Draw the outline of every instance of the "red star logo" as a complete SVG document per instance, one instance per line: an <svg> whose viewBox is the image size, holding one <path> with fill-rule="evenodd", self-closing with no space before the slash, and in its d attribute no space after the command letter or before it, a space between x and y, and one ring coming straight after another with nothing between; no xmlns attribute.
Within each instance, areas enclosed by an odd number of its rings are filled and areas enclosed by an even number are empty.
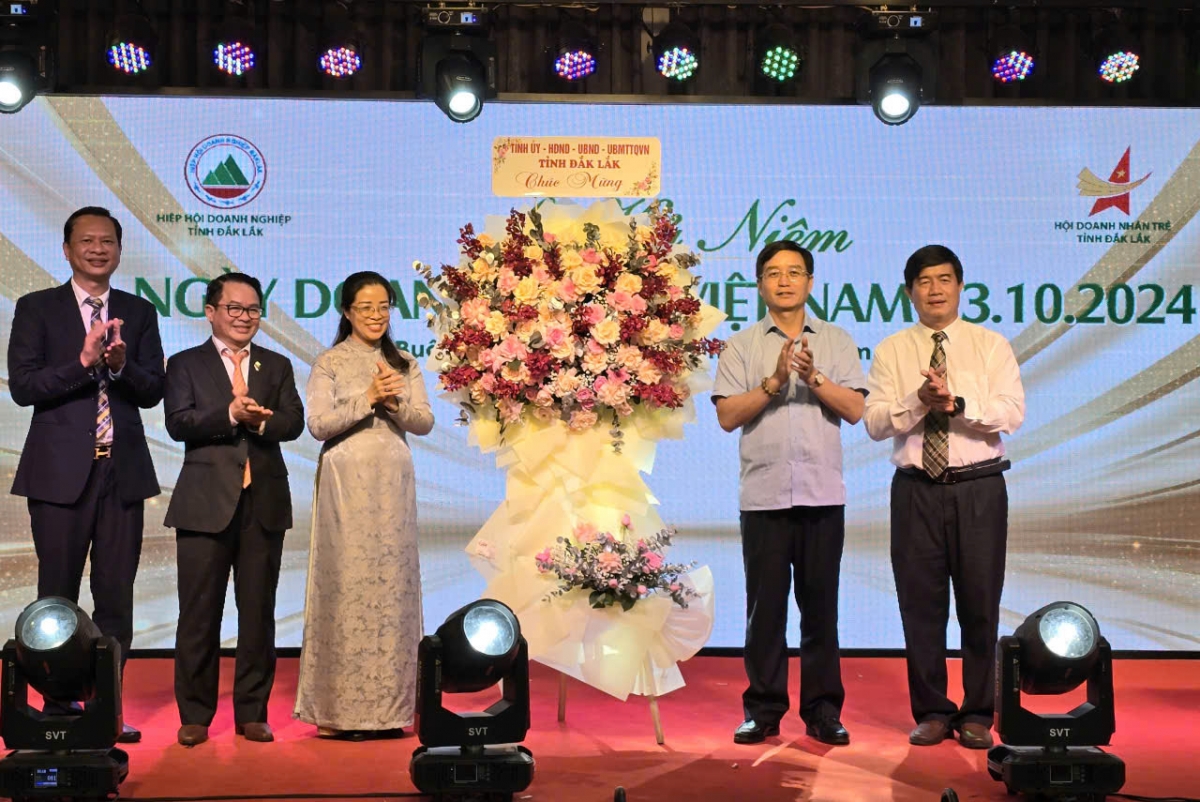
<svg viewBox="0 0 1200 802"><path fill-rule="evenodd" d="M1129 216L1129 192L1113 195L1113 196L1098 198L1092 207L1089 217L1109 208L1116 208ZM1117 184L1129 184L1130 156L1130 148L1127 148L1110 176L1109 182Z"/></svg>

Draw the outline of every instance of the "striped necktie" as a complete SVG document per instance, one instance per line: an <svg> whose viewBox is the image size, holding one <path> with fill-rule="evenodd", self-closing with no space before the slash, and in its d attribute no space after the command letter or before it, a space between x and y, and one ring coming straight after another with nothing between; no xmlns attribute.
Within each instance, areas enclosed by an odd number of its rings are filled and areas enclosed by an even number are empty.
<svg viewBox="0 0 1200 802"><path fill-rule="evenodd" d="M944 412L931 410L926 414L923 444L923 469L932 478L939 478L949 464L949 416ZM943 345L946 335L940 331L933 334L934 347L930 362L930 371L940 370L946 366L946 357Z"/></svg>
<svg viewBox="0 0 1200 802"><path fill-rule="evenodd" d="M112 443L112 426L111 415L107 390L110 378L107 366L101 364L95 369L99 388L97 402L95 441L96 445L108 445ZM96 297L89 297L84 301L92 310L90 321L91 328L103 322L101 314L104 304L103 299Z"/></svg>

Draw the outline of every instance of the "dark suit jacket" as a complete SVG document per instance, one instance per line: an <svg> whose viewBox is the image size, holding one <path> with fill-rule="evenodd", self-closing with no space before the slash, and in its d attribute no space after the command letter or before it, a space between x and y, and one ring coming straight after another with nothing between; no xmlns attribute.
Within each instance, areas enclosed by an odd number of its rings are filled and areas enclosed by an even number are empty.
<svg viewBox="0 0 1200 802"><path fill-rule="evenodd" d="M98 383L95 376L78 361L86 331L70 282L59 287L30 293L17 300L8 350L8 370L11 395L16 404L35 408L11 492L35 500L61 504L75 504L84 488L93 465ZM108 318L122 318L121 337L126 344L126 363L119 377L109 383L108 394L113 427L113 457L120 497L127 505L161 493L138 409L155 407L163 397L164 375L163 354L154 305L127 292L110 290Z"/></svg>
<svg viewBox="0 0 1200 802"><path fill-rule="evenodd" d="M241 479L247 458L250 462L255 516L266 531L281 532L292 527L290 490L280 442L298 439L304 428L303 405L296 388L292 365L289 358L251 343L247 392L256 402L274 412L260 435L244 426L231 426L228 409L234 395L224 362L211 338L201 345L176 354L168 360L164 408L167 431L174 440L185 442L184 462L164 520L167 527L209 533L221 532L231 523L241 492Z"/></svg>

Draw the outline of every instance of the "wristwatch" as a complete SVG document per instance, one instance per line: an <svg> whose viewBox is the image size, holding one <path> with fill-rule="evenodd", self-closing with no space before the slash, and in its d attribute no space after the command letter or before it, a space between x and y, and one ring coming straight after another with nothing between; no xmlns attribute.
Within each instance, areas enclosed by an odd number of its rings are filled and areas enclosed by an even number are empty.
<svg viewBox="0 0 1200 802"><path fill-rule="evenodd" d="M780 387L772 392L769 388L768 384L772 376L767 376L762 379L760 385L761 389L769 396L772 397L777 396L780 392L782 388Z"/></svg>
<svg viewBox="0 0 1200 802"><path fill-rule="evenodd" d="M965 399L960 396L955 396L954 401L954 410L948 413L949 417L955 417L961 414L965 411Z"/></svg>
<svg viewBox="0 0 1200 802"><path fill-rule="evenodd" d="M808 386L815 388L822 386L825 381L824 375L817 370L812 376Z"/></svg>

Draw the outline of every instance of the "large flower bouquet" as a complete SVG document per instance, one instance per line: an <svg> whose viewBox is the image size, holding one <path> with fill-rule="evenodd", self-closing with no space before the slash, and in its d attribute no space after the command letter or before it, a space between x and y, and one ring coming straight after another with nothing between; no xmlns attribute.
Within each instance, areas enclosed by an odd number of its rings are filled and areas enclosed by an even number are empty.
<svg viewBox="0 0 1200 802"><path fill-rule="evenodd" d="M537 554L535 558L539 571L556 575L560 583L548 596L560 596L577 589L589 591L588 601L593 608L603 608L619 604L624 611L630 610L638 600L655 593L667 594L680 607L687 608L689 599L697 597L696 591L680 579L696 564L666 563L664 555L675 531L669 528L647 538L631 542L629 535L632 526L629 515L622 517L620 537L599 530L591 523L578 524L570 537L558 537L555 545Z"/></svg>
<svg viewBox="0 0 1200 802"><path fill-rule="evenodd" d="M457 266L443 265L439 274L419 262L416 267L439 298L421 298L439 340L435 352L440 388L461 405L466 419L485 418L510 426L534 419L543 423L560 420L576 433L600 424L619 424L639 410L679 409L689 397L688 376L705 366L706 357L720 352L722 342L702 336L704 309L694 290L699 279L691 272L699 258L675 246L677 228L656 203L641 220L631 217L621 226L574 217L552 232L537 207L526 213L511 211L502 237L477 234L469 223L460 232L461 261Z"/></svg>

